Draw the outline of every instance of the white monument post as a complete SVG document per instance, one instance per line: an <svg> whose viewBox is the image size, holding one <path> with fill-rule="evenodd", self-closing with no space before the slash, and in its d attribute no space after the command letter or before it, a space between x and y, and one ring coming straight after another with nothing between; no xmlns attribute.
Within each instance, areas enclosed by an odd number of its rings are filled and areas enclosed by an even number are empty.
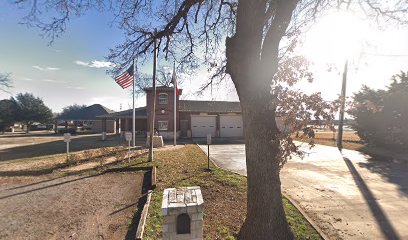
<svg viewBox="0 0 408 240"><path fill-rule="evenodd" d="M125 138L127 142L128 140L128 159L130 163L130 143L132 139L132 132L125 132Z"/></svg>
<svg viewBox="0 0 408 240"><path fill-rule="evenodd" d="M208 155L208 170L210 170L210 150L211 138L211 134L207 134L207 138L208 152L207 157Z"/></svg>
<svg viewBox="0 0 408 240"><path fill-rule="evenodd" d="M198 186L191 186L193 187L171 188L165 189L163 193L162 210L163 221L162 232L163 232L162 239L165 240L203 240L203 217L204 203L200 187Z"/></svg>
<svg viewBox="0 0 408 240"><path fill-rule="evenodd" d="M67 158L67 162L69 159L69 144L71 140L71 134L69 133L64 133L64 142L66 142L66 148Z"/></svg>

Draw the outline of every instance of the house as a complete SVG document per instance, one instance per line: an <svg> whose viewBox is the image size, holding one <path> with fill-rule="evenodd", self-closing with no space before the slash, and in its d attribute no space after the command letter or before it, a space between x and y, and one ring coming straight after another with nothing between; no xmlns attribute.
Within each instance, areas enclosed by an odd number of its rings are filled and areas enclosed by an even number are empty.
<svg viewBox="0 0 408 240"><path fill-rule="evenodd" d="M93 132L97 132L98 133L102 132L115 133L116 127L116 122L113 120L103 119L96 117L105 114L115 113L115 112L99 104L95 104L84 108L64 114L60 115L55 118L56 123L60 122L64 122L66 129L70 125L74 125L76 128L81 127L89 129Z"/></svg>
<svg viewBox="0 0 408 240"><path fill-rule="evenodd" d="M195 137L206 137L209 133L214 137L243 137L243 126L240 102L180 100L177 95L176 104L176 117L177 137L182 137L186 138ZM170 87L161 86L156 88L156 99L153 99L153 88L146 88L146 107L136 108L136 127L137 133L145 135L150 129L152 121L153 101L156 101L155 122L154 126L165 139L173 138L174 120L174 89ZM101 115L97 117L106 121L114 121L118 123L117 127L117 131L132 131L132 116L133 112L130 108L129 110ZM179 95L183 94L181 88Z"/></svg>

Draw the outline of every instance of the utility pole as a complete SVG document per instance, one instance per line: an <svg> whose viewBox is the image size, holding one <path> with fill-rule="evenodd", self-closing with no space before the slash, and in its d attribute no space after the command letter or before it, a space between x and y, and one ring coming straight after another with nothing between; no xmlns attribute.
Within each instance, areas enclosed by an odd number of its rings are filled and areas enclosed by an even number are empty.
<svg viewBox="0 0 408 240"><path fill-rule="evenodd" d="M341 149L343 148L342 141L343 135L344 115L345 110L346 90L347 77L348 67L348 60L346 60L344 68L342 84L341 95L340 111L339 118L338 134L337 141L337 146L340 150Z"/></svg>
<svg viewBox="0 0 408 240"><path fill-rule="evenodd" d="M157 46L156 31L155 29L154 36L154 50L153 69L153 106L151 123L150 130L149 149L148 161L153 161L153 135L155 123L155 119L156 101L156 75L157 55Z"/></svg>

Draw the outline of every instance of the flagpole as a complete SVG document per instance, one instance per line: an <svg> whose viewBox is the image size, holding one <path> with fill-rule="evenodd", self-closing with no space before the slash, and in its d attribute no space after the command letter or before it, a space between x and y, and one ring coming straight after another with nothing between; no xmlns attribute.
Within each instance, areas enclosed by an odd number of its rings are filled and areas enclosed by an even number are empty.
<svg viewBox="0 0 408 240"><path fill-rule="evenodd" d="M153 38L154 36L154 50L153 69L153 103L152 116L150 129L149 150L148 157L148 161L153 161L153 134L155 122L156 101L156 74L157 54L157 48L156 29Z"/></svg>
<svg viewBox="0 0 408 240"><path fill-rule="evenodd" d="M133 61L133 118L132 127L133 135L132 133L133 139L133 147L137 146L136 145L136 137L135 120L135 92L136 72L136 62L134 58Z"/></svg>
<svg viewBox="0 0 408 240"><path fill-rule="evenodd" d="M177 144L177 139L176 141L177 133L177 125L176 110L177 112L176 105L177 96L176 91L176 84L177 86L175 75L175 63L174 61L173 72L174 80L173 78L174 95L174 144L172 145L176 146Z"/></svg>

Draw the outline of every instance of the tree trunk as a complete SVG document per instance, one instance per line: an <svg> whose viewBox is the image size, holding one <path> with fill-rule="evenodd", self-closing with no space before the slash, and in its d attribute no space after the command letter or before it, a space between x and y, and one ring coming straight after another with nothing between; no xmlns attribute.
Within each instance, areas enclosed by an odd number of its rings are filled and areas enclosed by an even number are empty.
<svg viewBox="0 0 408 240"><path fill-rule="evenodd" d="M251 239L255 240L260 239L293 239L293 235L287 223L282 201L281 188L281 184L279 175L280 171L279 142L277 138L278 130L275 121L275 110L267 107L267 99L271 98L270 94L266 96L251 97L249 102L246 98L241 98L241 103L243 111L245 138L246 159L248 183L247 204L247 216L244 224L241 229L240 235L240 239ZM261 101L256 103L250 100L256 100Z"/></svg>
<svg viewBox="0 0 408 240"><path fill-rule="evenodd" d="M275 120L276 100L272 93L272 78L278 70L279 44L290 22L292 13L296 6L297 0L284 0L276 1L276 4L268 5L270 1L262 0L238 0L236 27L235 35L226 39L226 56L227 60L226 71L231 77L237 91L241 105L244 125L248 189L247 208L247 216L244 224L241 229L239 238L244 240L283 239L293 239L293 235L288 225L283 207L279 174L281 161L280 152L279 132ZM265 35L265 12L272 6L275 14Z"/></svg>

